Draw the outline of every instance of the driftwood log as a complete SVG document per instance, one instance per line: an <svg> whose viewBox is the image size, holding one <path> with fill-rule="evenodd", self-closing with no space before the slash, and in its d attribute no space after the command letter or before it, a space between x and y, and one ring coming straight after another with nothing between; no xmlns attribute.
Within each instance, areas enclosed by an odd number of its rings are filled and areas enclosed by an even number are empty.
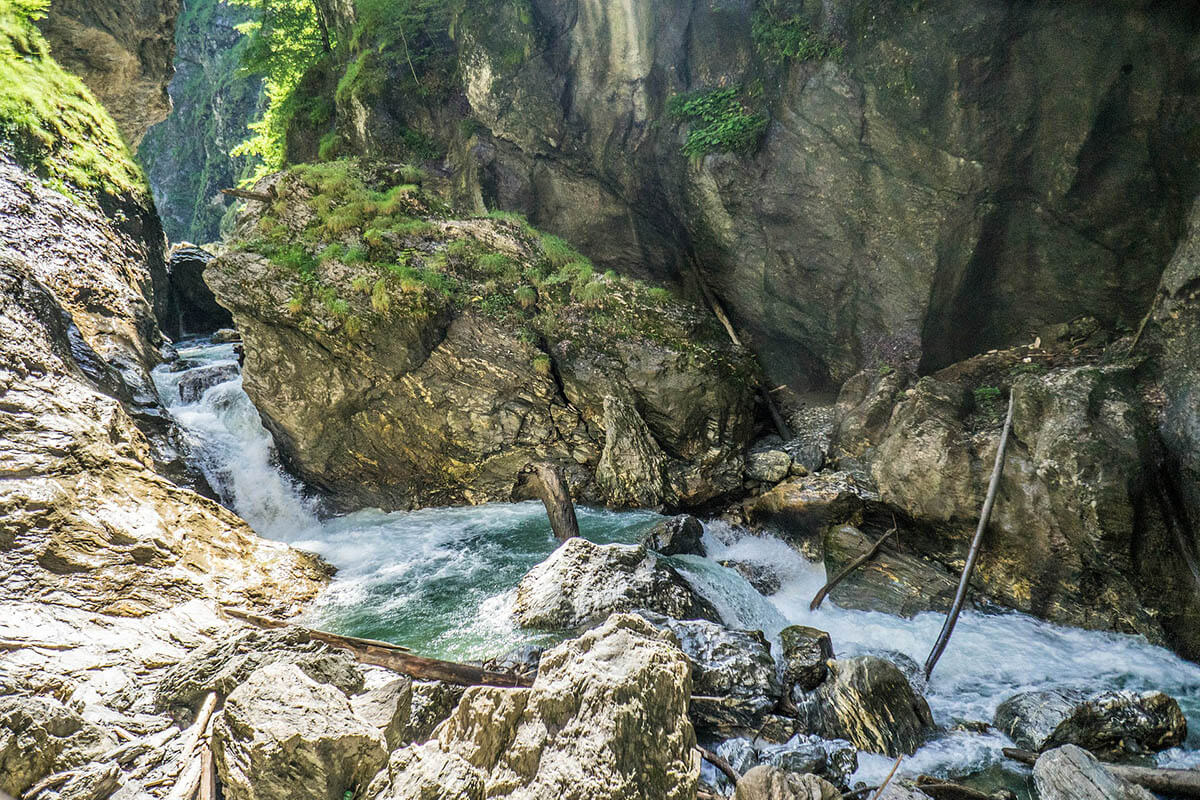
<svg viewBox="0 0 1200 800"><path fill-rule="evenodd" d="M579 536L579 527L573 503L567 486L561 471L558 467L545 462L529 463L521 472L518 481L518 492L523 496L531 495L543 501L553 532L561 543L570 538Z"/></svg>
<svg viewBox="0 0 1200 800"><path fill-rule="evenodd" d="M697 745L696 747L703 759L707 761L720 771L735 785L741 780L741 776L732 766L728 761L719 755L707 749Z"/></svg>
<svg viewBox="0 0 1200 800"><path fill-rule="evenodd" d="M948 612L942 630L925 663L924 670L927 681L945 649L951 636L965 600L969 582L981 548L983 538L995 500L1004 464L1005 453L1011 429L1014 410L1014 394L1010 387L1008 407L997 451L993 469L978 525L966 559L954 601Z"/></svg>
<svg viewBox="0 0 1200 800"><path fill-rule="evenodd" d="M856 569L874 557L886 539L897 533L898 529L893 518L893 527L882 535L867 552L861 555L849 564L819 590L810 603L810 611L816 611L832 589L836 587L839 583Z"/></svg>
<svg viewBox="0 0 1200 800"><path fill-rule="evenodd" d="M993 796L975 789L949 781L926 775L922 775L917 777L916 784L922 792L935 800L993 800Z"/></svg>
<svg viewBox="0 0 1200 800"><path fill-rule="evenodd" d="M1156 793L1183 798L1200 798L1200 770L1188 769L1153 768L1117 764L1103 763L1104 768L1116 776ZM1036 762L1039 753L1013 748L1004 748L1002 752L1008 758L1030 766Z"/></svg>
<svg viewBox="0 0 1200 800"><path fill-rule="evenodd" d="M487 670L475 666L414 655L404 647L379 641L343 636L300 626L293 626L289 623L253 614L240 609L223 607L222 611L229 616L263 628L298 627L305 631L310 638L350 652L361 662L387 668L419 680L437 680L464 686L531 687L533 680L512 674Z"/></svg>

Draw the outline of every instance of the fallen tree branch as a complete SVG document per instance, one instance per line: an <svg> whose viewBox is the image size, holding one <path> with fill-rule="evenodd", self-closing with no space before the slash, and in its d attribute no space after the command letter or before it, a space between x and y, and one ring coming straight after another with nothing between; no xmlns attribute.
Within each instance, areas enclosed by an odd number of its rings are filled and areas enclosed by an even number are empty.
<svg viewBox="0 0 1200 800"><path fill-rule="evenodd" d="M77 648L79 645L71 644L55 643L14 639L0 639L0 650L36 649L59 650L68 650Z"/></svg>
<svg viewBox="0 0 1200 800"><path fill-rule="evenodd" d="M383 667L419 680L437 680L464 686L484 685L489 686L527 688L534 684L531 679L508 673L485 670L475 666L414 655L405 648L389 643L344 636L295 625L314 639L351 652L360 662ZM224 613L260 627L271 628L288 627L289 623L260 616L234 608L222 607Z"/></svg>
<svg viewBox="0 0 1200 800"><path fill-rule="evenodd" d="M580 535L578 523L573 503L561 471L558 467L546 462L529 463L521 471L518 481L518 489L531 493L542 501L555 536L561 543Z"/></svg>
<svg viewBox="0 0 1200 800"><path fill-rule="evenodd" d="M927 775L920 775L915 782L922 792L935 800L993 800L993 795L988 794L966 786Z"/></svg>
<svg viewBox="0 0 1200 800"><path fill-rule="evenodd" d="M852 800L852 799L867 794L865 793L876 791L882 788L881 786L865 786L863 787L846 792L841 795L842 800Z"/></svg>
<svg viewBox="0 0 1200 800"><path fill-rule="evenodd" d="M1117 764L1103 763L1104 768L1116 776L1158 794L1165 794L1183 798L1200 798L1200 770L1190 769L1151 768ZM1004 748L1002 751L1005 757L1032 766L1040 754L1014 748Z"/></svg>
<svg viewBox="0 0 1200 800"><path fill-rule="evenodd" d="M856 569L874 557L886 539L899 531L893 516L893 527L882 535L867 552L861 555L849 564L819 590L810 603L810 611L816 611L832 589L836 587L841 581Z"/></svg>
<svg viewBox="0 0 1200 800"><path fill-rule="evenodd" d="M741 776L732 766L727 760L713 752L697 745L696 748L700 753L703 759L707 761L720 771L731 781L736 785L741 779Z"/></svg>
<svg viewBox="0 0 1200 800"><path fill-rule="evenodd" d="M965 600L969 583L980 549L996 496L1004 464L1005 453L1012 425L1015 401L1014 391L1010 388L1008 408L997 451L993 469L978 525L966 559L954 601L948 612L941 632L925 663L925 676L928 681L935 666L945 649L951 636Z"/></svg>
<svg viewBox="0 0 1200 800"><path fill-rule="evenodd" d="M214 757L211 745L206 743L201 750L201 770L197 800L217 800L217 778L216 778Z"/></svg>
<svg viewBox="0 0 1200 800"><path fill-rule="evenodd" d="M879 800L897 771L904 756L900 755L896 759L891 769L881 784L876 792L872 797L872 800Z"/></svg>

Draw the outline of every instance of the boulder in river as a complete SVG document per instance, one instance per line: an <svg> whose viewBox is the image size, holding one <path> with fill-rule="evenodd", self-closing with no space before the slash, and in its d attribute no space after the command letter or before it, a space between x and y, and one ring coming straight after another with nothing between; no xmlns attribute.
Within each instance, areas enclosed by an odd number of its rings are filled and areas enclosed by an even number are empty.
<svg viewBox="0 0 1200 800"><path fill-rule="evenodd" d="M227 800L273 800L290 797L304 797L316 800L343 800L347 790L367 783L386 761L387 753L383 732L354 715L349 699L337 688L314 681L295 664L273 663L258 669L229 695L213 727L213 750L220 782Z"/></svg>
<svg viewBox="0 0 1200 800"><path fill-rule="evenodd" d="M928 703L912 687L900 669L890 662L872 655L829 661L830 676L812 692L793 692L801 728L826 738L845 738L861 750L893 756L914 753L934 727Z"/></svg>
<svg viewBox="0 0 1200 800"><path fill-rule="evenodd" d="M186 404L196 403L209 388L236 378L239 372L236 366L231 364L217 364L190 370L180 380L178 386L179 399Z"/></svg>
<svg viewBox="0 0 1200 800"><path fill-rule="evenodd" d="M655 627L670 631L677 639L692 668L693 694L707 697L722 698L722 702L698 701L692 703L692 719L697 728L704 730L717 730L729 728L757 728L765 714L777 704L783 692L768 641L760 631L734 630L706 620L677 620L649 612L641 613Z"/></svg>
<svg viewBox="0 0 1200 800"><path fill-rule="evenodd" d="M811 691L821 684L828 674L827 661L834 658L834 654L831 637L827 632L811 627L799 625L790 625L780 632L784 668L783 679L786 690L790 691L793 685L804 691Z"/></svg>
<svg viewBox="0 0 1200 800"><path fill-rule="evenodd" d="M233 343L242 342L242 337L238 330L231 328L222 328L215 331L211 337L211 341L217 344Z"/></svg>
<svg viewBox="0 0 1200 800"><path fill-rule="evenodd" d="M647 533L642 542L647 548L665 556L680 555L692 555L703 556L707 554L702 539L704 531L702 523L693 516L684 514L667 519L659 523Z"/></svg>
<svg viewBox="0 0 1200 800"><path fill-rule="evenodd" d="M878 495L857 476L848 472L828 472L786 480L760 496L744 501L742 510L747 522L754 526L770 528L788 540L804 546L810 557L820 557L822 536L827 528L833 525L860 521L865 506L878 501Z"/></svg>
<svg viewBox="0 0 1200 800"><path fill-rule="evenodd" d="M776 484L788 476L792 462L792 457L786 450L775 448L754 449L747 455L745 473L747 480L768 484Z"/></svg>
<svg viewBox="0 0 1200 800"><path fill-rule="evenodd" d="M1109 690L1095 693L1074 689L1052 689L1021 693L1006 700L998 707L995 716L995 725L1022 748L1040 752L1066 744L1077 745L1106 760L1114 760L1127 755L1159 751L1180 744L1187 736L1186 720L1176 700L1159 691Z"/></svg>
<svg viewBox="0 0 1200 800"><path fill-rule="evenodd" d="M842 794L834 785L815 775L809 774L798 774L778 767L767 765L760 765L747 772L737 784L734 796L735 800L840 800Z"/></svg>
<svg viewBox="0 0 1200 800"><path fill-rule="evenodd" d="M689 663L669 637L638 616L617 614L597 628L546 651L532 689L471 687L429 743L397 749L363 795L370 800L479 800L484 797L519 797L525 800L560 800L570 797L592 800L693 800L700 769L692 727L687 718L691 684Z"/></svg>
<svg viewBox="0 0 1200 800"><path fill-rule="evenodd" d="M595 544L581 537L573 537L565 542L547 559L530 570L518 584L514 614L523 626L553 630L574 630L599 622L614 612L649 610L677 619L706 619L719 622L719 616L712 604L697 594L679 573L641 545Z"/></svg>
<svg viewBox="0 0 1200 800"><path fill-rule="evenodd" d="M779 591L782 585L782 579L777 571L770 565L759 562L736 559L722 559L718 563L722 566L733 570L746 579L756 591L765 596L770 596Z"/></svg>
<svg viewBox="0 0 1200 800"><path fill-rule="evenodd" d="M1092 754L1074 745L1068 744L1044 753L1038 758L1033 768L1033 777L1038 796L1042 800L1154 800L1154 795L1145 789L1129 782L1107 770Z"/></svg>

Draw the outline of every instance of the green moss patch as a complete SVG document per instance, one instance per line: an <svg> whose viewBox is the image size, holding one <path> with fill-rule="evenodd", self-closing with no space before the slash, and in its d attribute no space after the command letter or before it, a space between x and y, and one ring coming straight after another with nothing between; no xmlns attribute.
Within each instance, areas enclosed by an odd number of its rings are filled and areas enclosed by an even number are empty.
<svg viewBox="0 0 1200 800"><path fill-rule="evenodd" d="M66 72L51 56L48 47L33 21L43 14L47 0L8 0L0 5L0 148L55 189L86 201L98 201L102 196L144 198L149 194L141 171L133 159L112 119L80 79Z"/></svg>

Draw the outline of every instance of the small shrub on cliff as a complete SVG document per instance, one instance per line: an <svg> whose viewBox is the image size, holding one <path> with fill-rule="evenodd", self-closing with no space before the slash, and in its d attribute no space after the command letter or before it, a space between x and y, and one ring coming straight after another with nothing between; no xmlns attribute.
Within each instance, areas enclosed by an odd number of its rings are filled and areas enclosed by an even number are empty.
<svg viewBox="0 0 1200 800"><path fill-rule="evenodd" d="M682 152L690 157L697 157L720 152L748 154L756 149L768 124L768 117L752 108L740 87L732 86L677 95L668 100L668 113L672 118L690 124Z"/></svg>
<svg viewBox="0 0 1200 800"><path fill-rule="evenodd" d="M514 298L523 309L528 309L533 307L537 301L537 292L535 288L529 285L525 285L517 288L514 292Z"/></svg>
<svg viewBox="0 0 1200 800"><path fill-rule="evenodd" d="M752 16L752 38L758 53L766 61L778 65L794 61L822 60L826 59L841 60L843 53L843 46L834 40L813 30L803 15L802 10L789 0L762 0Z"/></svg>

